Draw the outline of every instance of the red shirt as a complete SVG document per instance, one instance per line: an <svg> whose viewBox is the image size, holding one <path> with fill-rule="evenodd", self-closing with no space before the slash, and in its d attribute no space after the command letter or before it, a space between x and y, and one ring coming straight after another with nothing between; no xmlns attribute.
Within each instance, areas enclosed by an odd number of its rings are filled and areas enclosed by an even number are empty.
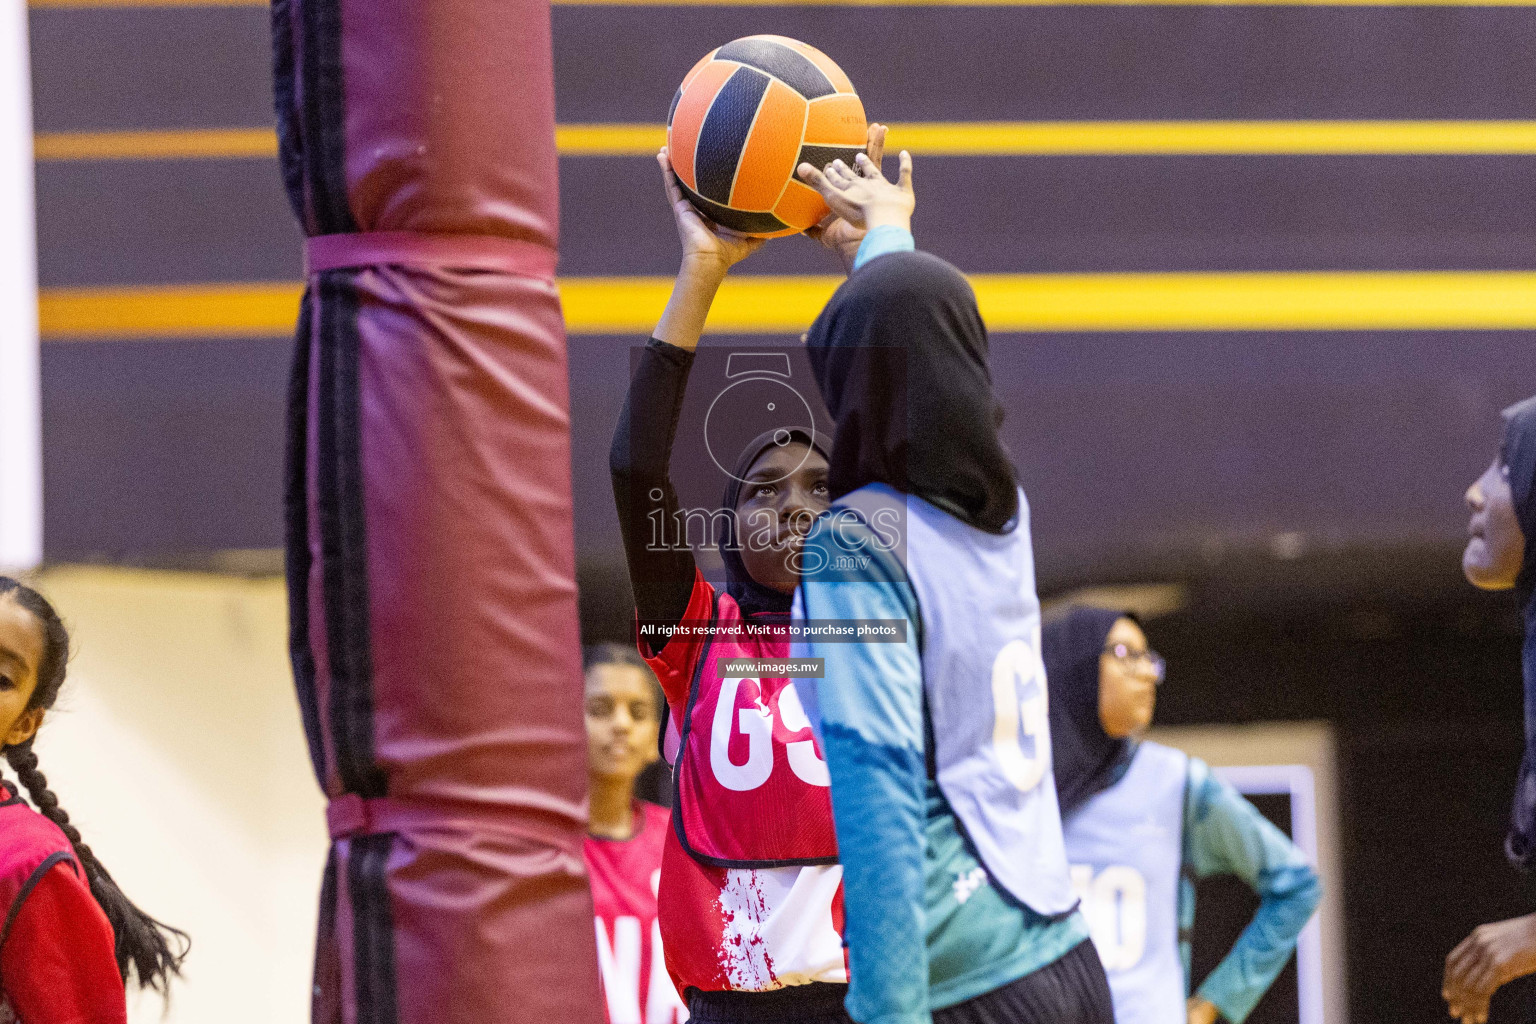
<svg viewBox="0 0 1536 1024"><path fill-rule="evenodd" d="M678 989L765 991L812 982L847 983L847 973L842 937L841 865L740 868L710 866L690 856L669 827L662 860L660 928L665 937L669 971ZM707 638L677 635L656 652L641 648L665 692L673 728L687 716L694 679L710 645ZM715 620L715 588L698 573L683 621L693 623ZM802 740L801 733L787 733L776 725L771 731L773 771L783 777L793 774L787 743ZM788 640L764 637L741 649L742 656L787 657ZM830 836L832 816L830 800L822 795L816 808L801 808L821 815ZM699 810L720 815L719 824L729 824L734 816L726 809L699 804ZM677 739L668 732L667 754L675 760L690 755L677 750ZM700 687L708 686L713 704L722 680L700 678ZM731 737L732 761L743 761L738 735ZM720 603L733 602L728 594L720 594ZM711 732L702 729L692 735L705 738ZM809 722L802 731L809 739Z"/></svg>
<svg viewBox="0 0 1536 1024"><path fill-rule="evenodd" d="M57 827L0 787L0 893L10 925L0 938L0 1022L12 1014L23 1024L127 1024L125 988L115 962L113 929L81 876L67 839Z"/></svg>
<svg viewBox="0 0 1536 1024"><path fill-rule="evenodd" d="M600 968L610 1024L670 1024L687 1020L688 1014L666 971L657 917L657 893L664 840L671 829L668 810L651 804L637 803L635 833L625 842L588 836L585 842L585 856L592 887Z"/></svg>

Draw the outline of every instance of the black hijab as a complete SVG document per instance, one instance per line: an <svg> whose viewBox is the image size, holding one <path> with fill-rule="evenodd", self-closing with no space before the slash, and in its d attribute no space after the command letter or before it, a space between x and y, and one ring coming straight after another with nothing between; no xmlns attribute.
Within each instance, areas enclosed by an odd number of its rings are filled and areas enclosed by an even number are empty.
<svg viewBox="0 0 1536 1024"><path fill-rule="evenodd" d="M756 581L748 572L739 550L737 507L744 481L755 461L766 451L775 446L797 442L808 446L823 457L827 457L826 448L819 437L802 428L779 428L761 433L744 448L733 467L722 498L722 507L728 514L727 524L719 546L726 574L727 592L736 600L744 616L775 615L789 615L794 595L781 593Z"/></svg>
<svg viewBox="0 0 1536 1024"><path fill-rule="evenodd" d="M969 283L955 267L928 253L908 252L883 255L859 270L842 285L815 321L807 337L810 359L823 398L836 425L828 480L834 499L875 481L924 499L969 524L992 533L1007 533L1016 519L1019 507L1015 471L997 435L1003 412L992 391L986 330Z"/></svg>
<svg viewBox="0 0 1536 1024"><path fill-rule="evenodd" d="M1046 624L1042 631L1042 651L1046 672L1054 774L1061 814L1064 818L1090 798L1119 780L1134 753L1135 741L1130 738L1113 739L1104 730L1099 716L1100 658L1113 625L1119 618L1136 618L1127 612L1075 606L1062 617Z"/></svg>
<svg viewBox="0 0 1536 1024"><path fill-rule="evenodd" d="M1525 871L1536 869L1536 597L1536 491L1536 396L1505 409L1503 414L1505 426L1501 455L1502 462L1508 468L1513 507L1525 540L1524 561L1515 585L1524 620L1523 674L1526 746L1512 806L1510 831L1506 840L1506 854L1514 865Z"/></svg>

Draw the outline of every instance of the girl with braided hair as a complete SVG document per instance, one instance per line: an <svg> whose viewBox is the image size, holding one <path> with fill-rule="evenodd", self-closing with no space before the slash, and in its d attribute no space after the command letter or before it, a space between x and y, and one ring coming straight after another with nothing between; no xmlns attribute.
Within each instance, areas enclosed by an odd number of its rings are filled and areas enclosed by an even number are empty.
<svg viewBox="0 0 1536 1024"><path fill-rule="evenodd" d="M125 984L131 969L141 987L164 991L184 958L188 936L155 920L130 902L82 839L39 769L32 742L47 710L53 706L65 681L70 636L55 610L40 593L13 579L0 576L0 746L36 810L30 809L11 782L0 783L0 1024L124 1024L126 1018Z"/></svg>

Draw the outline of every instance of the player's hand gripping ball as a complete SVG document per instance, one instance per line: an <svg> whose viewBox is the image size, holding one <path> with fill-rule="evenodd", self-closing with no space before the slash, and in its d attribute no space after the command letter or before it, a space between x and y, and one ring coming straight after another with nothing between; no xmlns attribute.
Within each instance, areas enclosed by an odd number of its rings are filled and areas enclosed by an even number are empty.
<svg viewBox="0 0 1536 1024"><path fill-rule="evenodd" d="M672 166L688 199L704 216L726 228L748 236L772 237L797 233L817 225L830 211L820 195L794 175L802 161L821 169L839 157L851 167L866 145L867 128L863 106L846 75L831 59L807 44L782 36L755 35L733 41L708 54L688 73L674 98L668 120L668 145Z"/></svg>

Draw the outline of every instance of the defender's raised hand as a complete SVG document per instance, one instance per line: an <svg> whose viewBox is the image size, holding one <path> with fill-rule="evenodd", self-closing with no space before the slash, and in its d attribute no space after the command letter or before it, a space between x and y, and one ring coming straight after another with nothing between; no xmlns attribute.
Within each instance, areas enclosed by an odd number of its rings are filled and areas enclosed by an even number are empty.
<svg viewBox="0 0 1536 1024"><path fill-rule="evenodd" d="M888 224L910 229L910 218L915 206L912 157L904 150L900 152L898 180L893 183L884 178L878 166L865 154L859 154L852 169L840 159L819 170L809 163L801 163L797 172L800 178L819 191L833 212L856 228L867 230Z"/></svg>
<svg viewBox="0 0 1536 1024"><path fill-rule="evenodd" d="M807 230L805 234L838 254L846 270L851 273L859 247L867 233L865 228L855 226L835 212L830 212L819 224ZM888 127L879 123L871 123L868 127L866 152L873 167L880 168L882 164Z"/></svg>

